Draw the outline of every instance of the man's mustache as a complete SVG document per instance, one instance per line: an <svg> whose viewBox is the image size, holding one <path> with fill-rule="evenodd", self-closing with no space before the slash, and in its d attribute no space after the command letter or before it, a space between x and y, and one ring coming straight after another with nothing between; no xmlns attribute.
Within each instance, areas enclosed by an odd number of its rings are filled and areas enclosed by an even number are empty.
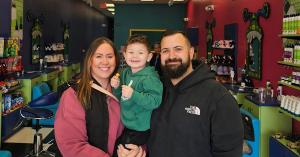
<svg viewBox="0 0 300 157"><path fill-rule="evenodd" d="M172 58L174 59L169 59L164 62L167 64L171 62L178 62L182 63L182 59L178 58Z"/></svg>

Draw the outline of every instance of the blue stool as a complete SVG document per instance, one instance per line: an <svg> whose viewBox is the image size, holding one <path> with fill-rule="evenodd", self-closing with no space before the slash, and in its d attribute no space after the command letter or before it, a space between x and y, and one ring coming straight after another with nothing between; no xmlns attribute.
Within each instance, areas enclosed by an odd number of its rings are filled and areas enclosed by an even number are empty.
<svg viewBox="0 0 300 157"><path fill-rule="evenodd" d="M55 156L55 154L47 151L43 151L42 146L43 148L42 139L42 134L38 132L41 127L40 128L39 122L40 120L44 120L52 118L55 114L50 110L42 107L46 106L51 103L58 100L58 96L57 93L49 93L47 94L42 96L32 101L26 106L20 110L20 114L23 118L36 121L35 127L35 133L33 142L34 148L33 153L29 155L37 157L40 156Z"/></svg>

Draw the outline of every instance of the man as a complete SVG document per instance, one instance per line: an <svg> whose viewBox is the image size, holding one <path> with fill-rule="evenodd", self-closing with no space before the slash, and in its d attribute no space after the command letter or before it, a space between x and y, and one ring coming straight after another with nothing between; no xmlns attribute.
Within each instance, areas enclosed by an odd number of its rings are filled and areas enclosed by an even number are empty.
<svg viewBox="0 0 300 157"><path fill-rule="evenodd" d="M194 50L191 46L190 42L183 32L175 31L177 32L166 32L161 39L161 63L163 72L168 80L164 82L165 87L164 98L163 102L159 108L153 112L151 123L151 136L148 147L150 157L242 157L243 131L243 126L240 112L237 104L235 100L231 95L222 85L215 81L214 75L210 71L204 63L200 63L196 69L193 69L191 62L194 54Z"/></svg>

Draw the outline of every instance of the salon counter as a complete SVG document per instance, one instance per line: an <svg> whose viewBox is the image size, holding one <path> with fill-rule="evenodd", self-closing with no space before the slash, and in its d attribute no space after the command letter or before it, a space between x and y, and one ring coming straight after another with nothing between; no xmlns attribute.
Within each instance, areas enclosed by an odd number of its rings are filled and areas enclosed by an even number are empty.
<svg viewBox="0 0 300 157"><path fill-rule="evenodd" d="M255 117L259 119L260 123L260 142L259 140L260 146L259 150L260 154L259 157L269 157L269 138L273 133L278 132L286 133L290 133L292 128L292 119L283 114L279 112L278 113L279 104L275 98L267 97L266 98L264 102L259 101L259 99L257 95L249 95L245 96L245 98L241 107L242 108L249 112Z"/></svg>
<svg viewBox="0 0 300 157"><path fill-rule="evenodd" d="M223 84L223 85L234 97L237 101L240 107L242 105L246 95L254 93L253 92L253 88L251 87L241 87L240 85L232 84Z"/></svg>
<svg viewBox="0 0 300 157"><path fill-rule="evenodd" d="M279 107L280 105L280 103L276 100L278 99L268 96L266 97L264 101L259 100L259 96L257 94L253 94L251 95L247 95L245 98L258 106L270 106Z"/></svg>

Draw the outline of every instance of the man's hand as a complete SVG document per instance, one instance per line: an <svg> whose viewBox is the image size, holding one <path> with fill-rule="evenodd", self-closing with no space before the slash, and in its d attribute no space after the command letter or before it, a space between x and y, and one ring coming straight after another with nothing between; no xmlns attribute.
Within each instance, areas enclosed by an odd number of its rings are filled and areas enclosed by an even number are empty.
<svg viewBox="0 0 300 157"><path fill-rule="evenodd" d="M145 150L141 149L143 148L136 145L130 144L126 144L126 148L124 148L124 146L120 144L118 147L118 148L117 152L119 157L145 157L146 155L146 154Z"/></svg>
<svg viewBox="0 0 300 157"><path fill-rule="evenodd" d="M112 87L116 89L117 88L118 88L120 84L120 80L118 72L116 75L115 75L111 78L111 82L110 83Z"/></svg>

